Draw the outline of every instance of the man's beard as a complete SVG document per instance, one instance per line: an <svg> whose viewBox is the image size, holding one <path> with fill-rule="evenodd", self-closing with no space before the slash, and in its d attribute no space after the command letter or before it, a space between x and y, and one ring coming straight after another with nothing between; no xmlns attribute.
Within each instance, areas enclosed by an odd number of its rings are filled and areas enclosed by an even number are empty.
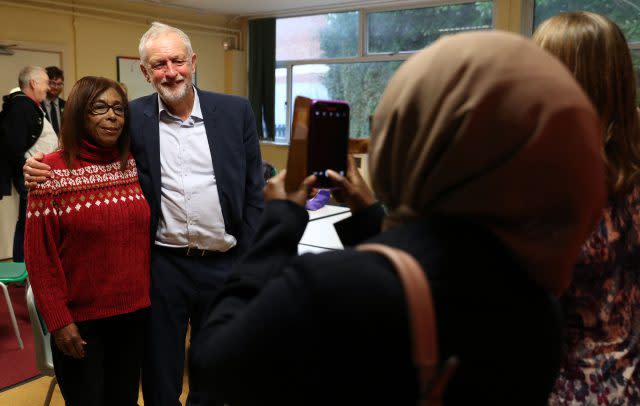
<svg viewBox="0 0 640 406"><path fill-rule="evenodd" d="M182 80L182 83L177 88L169 89L161 85L165 83L169 83L169 80L164 80L159 84L154 84L154 87L159 94L163 101L168 102L166 103L178 102L182 100L188 96L190 87L192 82L190 78L184 77L182 75L178 75L173 81L178 81Z"/></svg>

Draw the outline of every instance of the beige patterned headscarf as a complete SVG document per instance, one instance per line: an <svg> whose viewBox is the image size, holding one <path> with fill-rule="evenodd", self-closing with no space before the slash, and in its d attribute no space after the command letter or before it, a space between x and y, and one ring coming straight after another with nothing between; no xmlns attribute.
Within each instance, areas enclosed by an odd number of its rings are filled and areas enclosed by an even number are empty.
<svg viewBox="0 0 640 406"><path fill-rule="evenodd" d="M384 228L436 215L449 215L464 218L489 229L507 246L531 277L552 292L559 293L569 284L572 267L580 247L600 214L605 201L605 174L601 154L601 126L596 112L579 86L563 65L530 41L519 36L502 32L462 33L443 38L414 56L401 66L390 81L374 114L370 150L370 172L374 190L390 212Z"/></svg>

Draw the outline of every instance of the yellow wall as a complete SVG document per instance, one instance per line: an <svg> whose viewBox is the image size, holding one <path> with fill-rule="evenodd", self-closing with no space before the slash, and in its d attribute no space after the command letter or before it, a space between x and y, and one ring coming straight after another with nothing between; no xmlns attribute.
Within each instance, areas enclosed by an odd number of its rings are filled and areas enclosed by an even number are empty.
<svg viewBox="0 0 640 406"><path fill-rule="evenodd" d="M73 51L74 37L72 20L71 16L56 14L47 15L34 10L3 5L0 8L0 40L19 43L23 41L45 45L53 46L63 51L63 69L70 83L74 82L76 77L73 59Z"/></svg>
<svg viewBox="0 0 640 406"><path fill-rule="evenodd" d="M225 16L181 11L143 4L130 4L120 1L101 2L109 5L109 9L89 1L74 1L86 7L71 8L68 1L57 2L68 5L57 11L47 0L17 1L0 1L0 40L32 43L59 47L63 52L63 67L67 84L65 91L69 91L74 81L85 75L96 75L117 79L116 56L138 56L137 46L140 36L145 32L151 21L160 20L182 28L191 38L193 47L198 57L197 78L198 86L206 90L222 92L227 88L234 90L233 83L225 87L225 58L222 42L225 36L233 36L234 32L226 33L224 29L229 28L238 30L238 26L221 27L226 20ZM183 19L184 24L174 23L176 15ZM235 69L235 66L227 64L227 69ZM100 10L113 11L111 15ZM126 14L131 7L131 15Z"/></svg>
<svg viewBox="0 0 640 406"><path fill-rule="evenodd" d="M229 50L224 52L225 64L225 93L234 94L244 96L248 96L247 91L248 84L247 59L246 52L238 50Z"/></svg>
<svg viewBox="0 0 640 406"><path fill-rule="evenodd" d="M286 168L288 151L288 145L278 145L270 143L262 143L261 145L262 159L268 162L272 165L279 171Z"/></svg>

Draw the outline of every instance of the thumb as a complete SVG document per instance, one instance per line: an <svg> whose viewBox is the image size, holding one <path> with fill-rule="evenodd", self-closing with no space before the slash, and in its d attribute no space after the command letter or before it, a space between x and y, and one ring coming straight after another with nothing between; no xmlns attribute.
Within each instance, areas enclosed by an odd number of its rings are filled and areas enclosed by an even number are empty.
<svg viewBox="0 0 640 406"><path fill-rule="evenodd" d="M306 199L309 195L314 186L315 183L317 179L315 175L310 175L303 180L298 189L297 192L303 194L304 198Z"/></svg>
<svg viewBox="0 0 640 406"><path fill-rule="evenodd" d="M317 178L315 175L310 175L304 179L295 192L290 195L290 199L299 205L304 206L309 195Z"/></svg>
<svg viewBox="0 0 640 406"><path fill-rule="evenodd" d="M345 188L347 185L347 181L346 177L341 175L337 172L333 170L329 169L327 173L328 178L337 186L341 188Z"/></svg>

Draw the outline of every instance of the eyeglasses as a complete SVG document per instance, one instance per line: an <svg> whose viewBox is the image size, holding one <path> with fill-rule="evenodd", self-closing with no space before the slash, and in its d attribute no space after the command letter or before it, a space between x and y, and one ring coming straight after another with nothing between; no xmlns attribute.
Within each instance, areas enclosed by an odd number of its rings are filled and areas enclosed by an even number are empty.
<svg viewBox="0 0 640 406"><path fill-rule="evenodd" d="M112 105L100 102L99 102L92 105L89 112L93 115L99 115L106 114L111 108L116 116L123 116L125 113L125 107L120 104L114 104Z"/></svg>
<svg viewBox="0 0 640 406"><path fill-rule="evenodd" d="M162 61L151 64L146 65L153 70L156 71L166 71L168 68L168 61ZM185 65L188 61L185 59L173 59L169 61L173 66L177 67L181 67Z"/></svg>
<svg viewBox="0 0 640 406"><path fill-rule="evenodd" d="M64 82L60 81L62 82L49 81L49 87L62 87L64 86Z"/></svg>

